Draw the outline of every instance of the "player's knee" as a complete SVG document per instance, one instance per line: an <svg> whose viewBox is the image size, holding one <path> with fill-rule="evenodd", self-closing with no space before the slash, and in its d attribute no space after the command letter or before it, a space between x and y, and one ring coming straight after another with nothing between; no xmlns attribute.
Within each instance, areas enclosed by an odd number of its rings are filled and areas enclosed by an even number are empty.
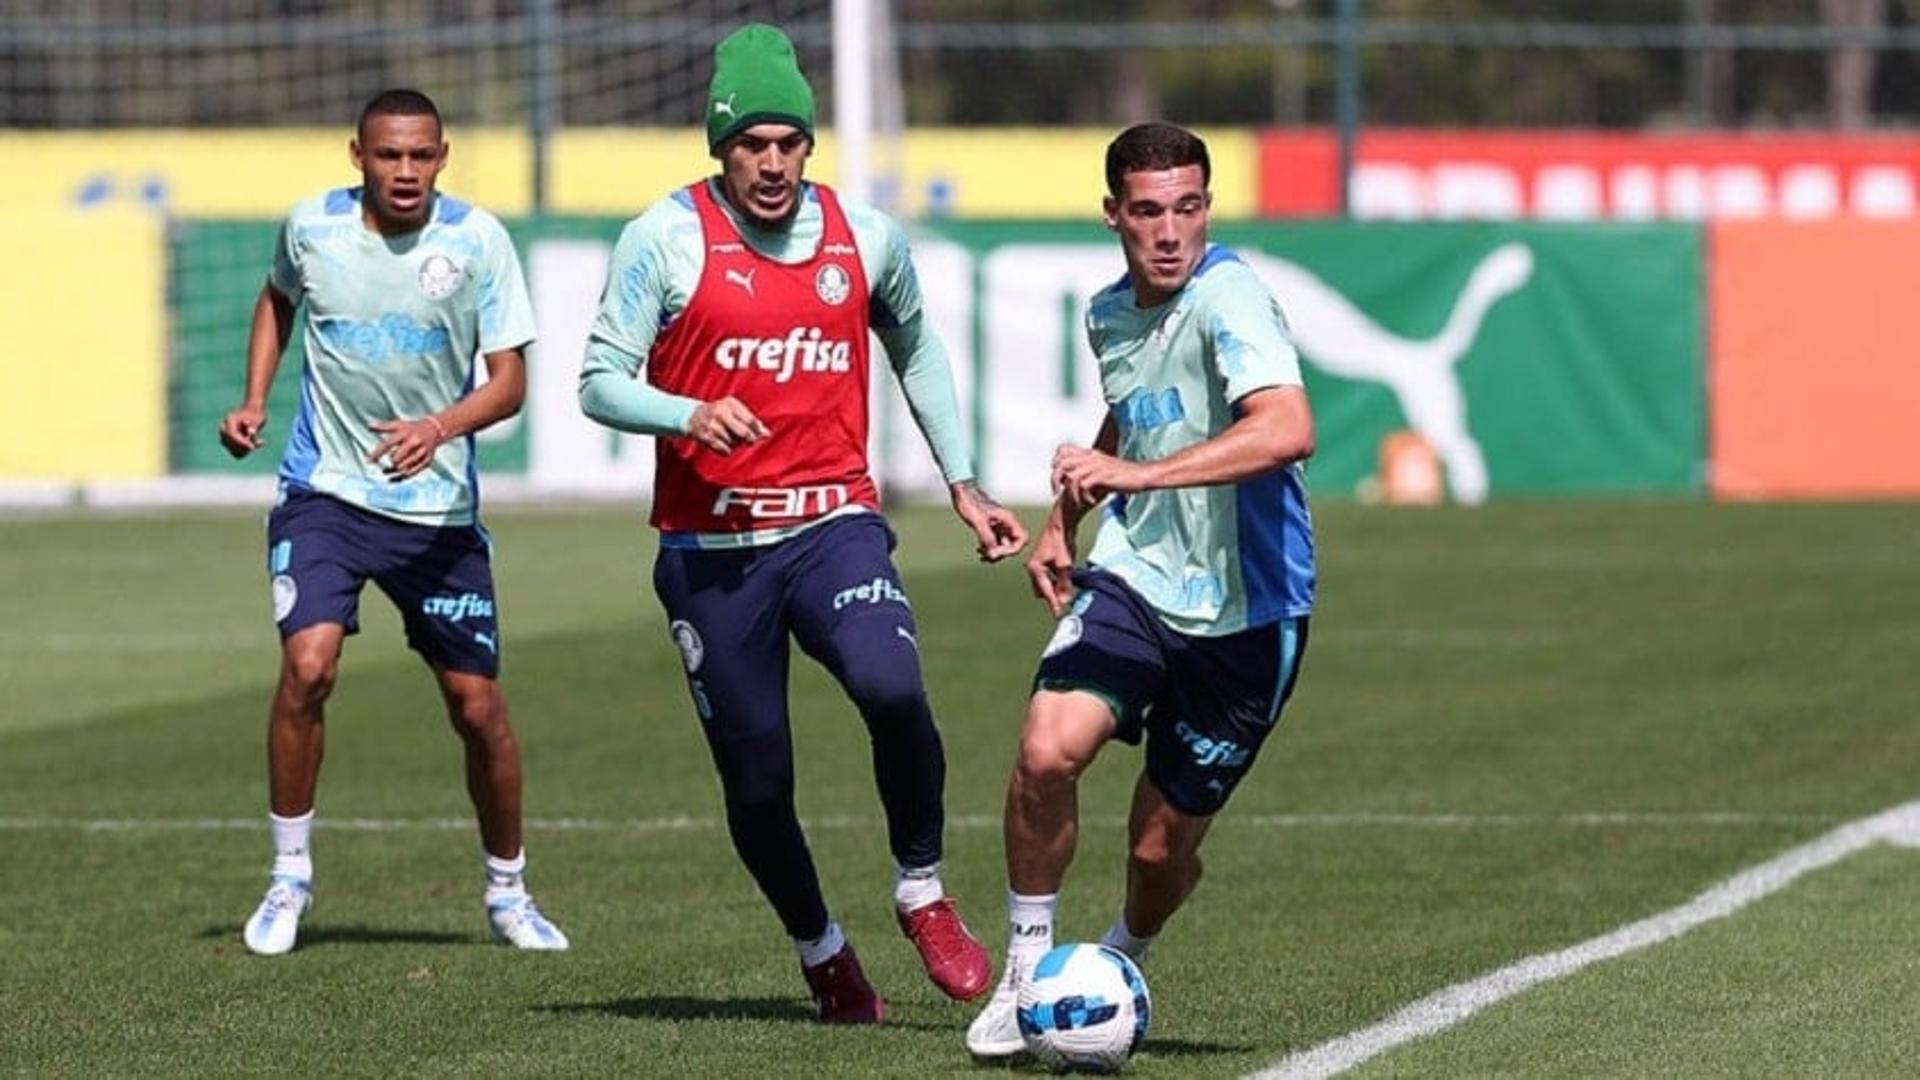
<svg viewBox="0 0 1920 1080"><path fill-rule="evenodd" d="M1129 854L1130 861L1137 872L1148 877L1178 882L1189 891L1198 881L1203 871L1203 864L1197 852L1182 850L1170 842L1168 837L1156 833L1134 839Z"/></svg>
<svg viewBox="0 0 1920 1080"><path fill-rule="evenodd" d="M930 716L923 682L917 669L910 665L862 665L857 671L850 673L846 681L847 692L863 716L876 719L917 718L922 715Z"/></svg>
<svg viewBox="0 0 1920 1080"><path fill-rule="evenodd" d="M490 740L511 739L511 732L504 704L497 695L471 694L449 700L449 719L458 734L467 739Z"/></svg>
<svg viewBox="0 0 1920 1080"><path fill-rule="evenodd" d="M795 784L790 755L783 743L770 740L750 739L726 748L715 757L729 810L751 815L791 812Z"/></svg>
<svg viewBox="0 0 1920 1080"><path fill-rule="evenodd" d="M725 784L726 789L725 800L730 817L743 821L757 821L783 818L795 814L791 783L781 783L778 777L761 774L747 774L730 778Z"/></svg>
<svg viewBox="0 0 1920 1080"><path fill-rule="evenodd" d="M283 660L282 687L284 692L304 704L318 703L327 699L337 680L338 668L337 654L330 650L319 648L295 648L288 651Z"/></svg>
<svg viewBox="0 0 1920 1080"><path fill-rule="evenodd" d="M1022 736L1015 768L1018 779L1029 786L1052 787L1074 783L1087 764L1069 745L1054 737L1049 731L1029 728Z"/></svg>
<svg viewBox="0 0 1920 1080"><path fill-rule="evenodd" d="M1129 853L1129 858L1135 868L1143 872L1158 874L1166 871L1172 861L1172 852L1164 837L1155 833L1133 839Z"/></svg>
<svg viewBox="0 0 1920 1080"><path fill-rule="evenodd" d="M1182 870L1185 863L1198 860L1184 859L1162 836L1148 836L1134 840L1129 855L1133 866L1141 872L1157 876L1172 876Z"/></svg>

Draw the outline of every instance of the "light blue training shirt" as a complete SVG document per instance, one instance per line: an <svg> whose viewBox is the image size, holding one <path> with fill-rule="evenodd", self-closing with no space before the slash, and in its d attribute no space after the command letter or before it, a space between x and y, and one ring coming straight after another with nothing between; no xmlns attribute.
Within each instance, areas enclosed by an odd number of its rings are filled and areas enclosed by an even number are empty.
<svg viewBox="0 0 1920 1080"><path fill-rule="evenodd" d="M437 193L428 221L418 232L386 237L367 226L362 219L361 188L334 189L295 205L279 232L269 283L275 291L306 308L305 359L298 412L278 471L283 483L303 486L384 515L423 525L467 525L476 519L478 494L472 434L440 445L427 469L402 482L390 481L380 464L365 460L381 436L369 426L376 421L419 418L446 408L474 388L477 356L527 346L535 337L534 316L520 264L506 230L494 216L459 199Z"/></svg>
<svg viewBox="0 0 1920 1080"><path fill-rule="evenodd" d="M1298 358L1279 304L1253 270L1230 251L1217 245L1209 247L1188 283L1165 303L1142 309L1127 277L1093 296L1086 319L1087 334L1098 361L1104 395L1117 428L1119 457L1136 461L1158 460L1223 433L1238 417L1237 402L1263 388L1303 385ZM1195 636L1221 636L1311 612L1316 580L1313 533L1303 466L1297 462L1234 484L1156 490L1108 500L1087 562L1116 574L1144 598L1172 629Z"/></svg>

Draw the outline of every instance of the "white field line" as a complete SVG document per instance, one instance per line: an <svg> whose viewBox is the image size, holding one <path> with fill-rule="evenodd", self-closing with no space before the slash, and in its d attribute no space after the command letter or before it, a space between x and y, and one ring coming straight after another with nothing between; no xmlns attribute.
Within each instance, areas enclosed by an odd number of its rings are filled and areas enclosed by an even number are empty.
<svg viewBox="0 0 1920 1080"><path fill-rule="evenodd" d="M1532 827L1582 827L1707 826L1806 825L1834 821L1834 815L1759 813L1730 811L1676 812L1600 812L1551 815L1359 812L1338 813L1223 816L1215 827L1249 826L1294 828L1376 826L1434 828Z"/></svg>
<svg viewBox="0 0 1920 1080"><path fill-rule="evenodd" d="M1400 1009L1378 1023L1293 1054L1252 1076L1257 1080L1302 1080L1335 1076L1388 1051L1451 1028L1487 1008L1542 983L1570 975L1590 965L1673 939L1699 926L1727 916L1787 886L1805 874L1833 864L1881 843L1920 848L1920 800L1842 825L1812 841L1738 873L1679 906L1564 949L1532 956L1468 981L1449 986Z"/></svg>
<svg viewBox="0 0 1920 1080"><path fill-rule="evenodd" d="M1448 829L1545 827L1743 827L1819 823L1830 819L1821 816L1727 812L1675 813L1598 812L1561 815L1505 815L1376 813L1227 815L1220 824L1229 827L1298 829L1366 827L1398 827ZM0 832L119 832L240 831L264 829L264 816L237 818L129 818L0 817ZM668 833L724 830L724 819L716 817L676 816L634 819L604 818L530 818L524 825L531 832L597 832ZM472 818L330 818L321 814L316 820L316 829L356 832L459 831L475 828ZM805 819L805 826L816 831L872 828L881 821L877 813L871 817L838 816ZM946 826L960 830L1000 829L1000 815L949 815ZM1126 818L1118 815L1085 815L1083 826L1123 827Z"/></svg>

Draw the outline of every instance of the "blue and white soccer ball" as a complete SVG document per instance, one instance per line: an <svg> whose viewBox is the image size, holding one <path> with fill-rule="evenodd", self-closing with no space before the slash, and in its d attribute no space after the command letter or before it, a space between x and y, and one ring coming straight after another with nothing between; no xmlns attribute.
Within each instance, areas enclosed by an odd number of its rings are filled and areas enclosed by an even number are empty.
<svg viewBox="0 0 1920 1080"><path fill-rule="evenodd" d="M1145 1041L1151 1014L1148 988L1138 966L1120 950L1097 944L1068 944L1046 952L1017 993L1017 1021L1027 1048L1039 1062L1052 1068L1097 1072L1118 1072Z"/></svg>

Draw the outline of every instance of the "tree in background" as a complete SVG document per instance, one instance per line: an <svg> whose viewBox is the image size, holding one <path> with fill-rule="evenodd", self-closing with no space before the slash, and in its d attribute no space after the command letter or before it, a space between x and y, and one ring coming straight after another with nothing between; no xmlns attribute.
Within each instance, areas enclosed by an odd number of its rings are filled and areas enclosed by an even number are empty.
<svg viewBox="0 0 1920 1080"><path fill-rule="evenodd" d="M556 122L562 126L682 124L699 110L707 26L678 0L553 0L551 23L532 18L534 0L188 0L161 6L87 0L11 0L0 15L0 128L203 127L322 124L378 86L421 81L454 87L445 104L456 123L526 123L533 29L555 26ZM1920 23L1918 0L1365 0L1363 18L1400 31L1394 43L1361 49L1366 121L1403 126L1483 126L1887 129L1920 126L1920 50L1888 48L1677 47L1678 30L1762 26L1910 32ZM1330 28L1337 0L889 0L902 39L906 119L914 125L1119 125L1151 117L1192 124L1329 123L1333 112L1334 59L1326 43L1284 44L1277 35ZM1529 26L1652 29L1661 39L1587 46L1441 41L1458 28ZM798 40L815 65L827 62L827 0L741 0L711 9L806 27ZM1209 46L1170 44L1198 30L1214 35ZM1116 43L1098 35L1133 30L1137 39Z"/></svg>
<svg viewBox="0 0 1920 1080"><path fill-rule="evenodd" d="M1871 124L1874 74L1878 58L1874 49L1857 48L1836 48L1827 54L1828 106L1829 121L1833 127L1845 130L1864 128ZM1827 25L1852 30L1875 31L1886 25L1887 7L1885 0L1821 0L1820 6L1823 19Z"/></svg>

